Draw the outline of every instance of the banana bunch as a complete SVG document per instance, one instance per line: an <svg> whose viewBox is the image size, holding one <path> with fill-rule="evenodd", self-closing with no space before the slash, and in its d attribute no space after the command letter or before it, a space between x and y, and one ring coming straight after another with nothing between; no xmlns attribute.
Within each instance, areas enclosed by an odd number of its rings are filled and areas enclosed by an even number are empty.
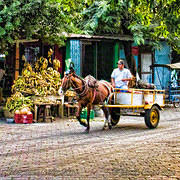
<svg viewBox="0 0 180 180"><path fill-rule="evenodd" d="M60 73L57 71L52 67L48 67L48 60L45 58L41 57L36 61L35 65L35 69L34 70L28 62L25 63L24 68L22 72L22 76L19 76L18 78L14 83L12 87L12 91L13 93L18 92L20 92L24 94L25 95L47 96L48 95L56 95L60 87L61 83ZM59 60L56 59L52 62L56 62L56 64L54 67L58 68L60 64L58 65ZM48 55L49 59L52 55L53 51L51 49Z"/></svg>
<svg viewBox="0 0 180 180"><path fill-rule="evenodd" d="M54 67L48 67L48 59L41 57L36 61L35 65L35 69L33 69L31 65L27 62L25 62L23 72L22 70L22 75L18 77L18 79L14 81L12 88L13 95L7 99L6 106L6 107L10 112L13 111L20 110L25 107L32 109L33 105L33 102L32 95L39 96L41 100L38 101L43 102L49 102L51 101L46 98L46 96L51 95L57 95L61 84L61 79L60 74L56 69L61 66L58 64L59 60L55 60L54 63L57 64L52 66ZM50 60L53 52L52 49L48 55L48 57Z"/></svg>
<svg viewBox="0 0 180 180"><path fill-rule="evenodd" d="M47 69L48 65L48 60L46 58L42 57L40 57L35 63L35 68L36 72L42 71L46 69Z"/></svg>
<svg viewBox="0 0 180 180"><path fill-rule="evenodd" d="M25 107L27 107L31 109L32 109L33 105L33 101L32 101L30 96L28 97L24 97L20 92L16 92L16 93L11 96L12 97L7 98L6 107L10 112L16 112L14 111L19 110Z"/></svg>
<svg viewBox="0 0 180 180"><path fill-rule="evenodd" d="M54 59L53 62L53 67L57 72L59 67L60 69L60 61L58 59Z"/></svg>
<svg viewBox="0 0 180 180"><path fill-rule="evenodd" d="M71 90L67 90L65 94L65 96L71 97L75 97L76 95L76 93L75 92Z"/></svg>
<svg viewBox="0 0 180 180"><path fill-rule="evenodd" d="M24 70L25 69L31 72L33 71L31 65L27 62L25 62L24 66Z"/></svg>
<svg viewBox="0 0 180 180"><path fill-rule="evenodd" d="M49 63L50 62L52 64L51 56L53 55L53 50L51 48L48 52Z"/></svg>

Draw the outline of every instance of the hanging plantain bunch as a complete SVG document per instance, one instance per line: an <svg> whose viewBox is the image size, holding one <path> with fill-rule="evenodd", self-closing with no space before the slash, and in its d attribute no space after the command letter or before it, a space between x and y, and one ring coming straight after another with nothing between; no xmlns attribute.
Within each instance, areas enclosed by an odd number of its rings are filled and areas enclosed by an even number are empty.
<svg viewBox="0 0 180 180"><path fill-rule="evenodd" d="M25 63L24 68L22 72L22 76L19 76L17 80L15 80L13 85L12 87L12 91L13 93L18 92L20 92L26 95L46 96L49 95L57 95L59 89L61 84L60 73L57 71L60 66L59 60L56 59L52 61L51 58L53 52L52 49L48 52L48 59L41 57L36 61L35 65L35 69L33 70L31 66L28 62ZM53 61L53 67L48 67L49 62L51 64Z"/></svg>
<svg viewBox="0 0 180 180"><path fill-rule="evenodd" d="M58 59L54 59L53 62L53 67L57 72L60 67L60 61Z"/></svg>

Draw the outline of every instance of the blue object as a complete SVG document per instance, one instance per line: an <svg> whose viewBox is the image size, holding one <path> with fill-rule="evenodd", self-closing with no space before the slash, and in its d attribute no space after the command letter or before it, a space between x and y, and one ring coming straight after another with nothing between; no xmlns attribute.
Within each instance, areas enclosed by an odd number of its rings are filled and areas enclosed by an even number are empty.
<svg viewBox="0 0 180 180"><path fill-rule="evenodd" d="M65 75L68 75L70 72L70 70L67 70L65 73Z"/></svg>

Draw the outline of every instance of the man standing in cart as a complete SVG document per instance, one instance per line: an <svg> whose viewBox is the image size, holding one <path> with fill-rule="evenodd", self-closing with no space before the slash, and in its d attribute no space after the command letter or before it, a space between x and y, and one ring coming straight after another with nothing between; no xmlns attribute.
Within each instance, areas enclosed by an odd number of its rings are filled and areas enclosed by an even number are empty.
<svg viewBox="0 0 180 180"><path fill-rule="evenodd" d="M128 89L128 82L132 79L132 75L130 71L126 68L124 68L124 60L120 59L119 59L118 63L116 64L118 64L118 68L114 69L111 75L111 82L113 87L115 88Z"/></svg>

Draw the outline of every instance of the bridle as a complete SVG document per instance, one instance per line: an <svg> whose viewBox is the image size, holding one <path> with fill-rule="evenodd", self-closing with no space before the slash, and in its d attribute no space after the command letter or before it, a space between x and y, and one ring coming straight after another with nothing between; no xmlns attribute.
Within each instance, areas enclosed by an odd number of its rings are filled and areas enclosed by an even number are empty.
<svg viewBox="0 0 180 180"><path fill-rule="evenodd" d="M63 81L62 84L64 83L64 79L66 77L67 79L65 83L69 83L65 85L66 87L62 89L68 89L68 87L72 87L76 92L79 97L81 97L85 96L88 90L88 87L86 81L82 79L82 78L77 75L72 73L67 73L69 74L66 74L64 78L63 77ZM71 77L73 76L81 80L83 84L82 86L78 87L76 83L73 81Z"/></svg>

